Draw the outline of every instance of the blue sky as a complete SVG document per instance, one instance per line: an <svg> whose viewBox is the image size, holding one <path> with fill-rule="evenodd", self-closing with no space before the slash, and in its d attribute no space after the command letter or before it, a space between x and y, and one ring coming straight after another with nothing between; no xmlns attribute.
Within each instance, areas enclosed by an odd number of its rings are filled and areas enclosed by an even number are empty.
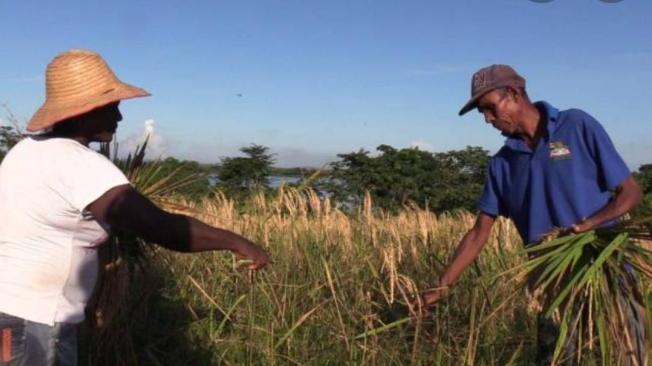
<svg viewBox="0 0 652 366"><path fill-rule="evenodd" d="M126 146L139 138L146 124L157 133L152 153L210 162L237 154L238 148L255 142L270 147L281 165L320 165L340 154L364 148L373 151L378 144L406 147L417 145L433 151L460 149L472 144L495 152L504 139L475 112L458 118L458 109L468 99L471 73L491 63L510 63L527 79L529 94L561 108L580 107L602 122L632 169L652 161L652 124L647 112L652 95L652 2L648 0L626 0L613 4L597 0L554 0L543 5L529 0L365 1L308 1L304 0L234 1L53 1L0 1L0 33L3 41L0 62L0 103L6 103L21 121L26 121L44 100L44 69L55 54L71 48L86 48L100 52L122 80L148 89L154 96L122 103L123 119L117 137Z"/></svg>

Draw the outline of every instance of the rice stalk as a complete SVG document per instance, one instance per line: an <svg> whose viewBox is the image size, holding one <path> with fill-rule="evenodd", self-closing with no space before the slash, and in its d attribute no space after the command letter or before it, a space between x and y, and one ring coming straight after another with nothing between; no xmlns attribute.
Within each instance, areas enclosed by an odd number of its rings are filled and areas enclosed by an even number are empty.
<svg viewBox="0 0 652 366"><path fill-rule="evenodd" d="M346 212L310 191L286 186L272 194L254 196L236 201L219 193L198 202L189 202L178 196L164 196L165 207L184 212L212 225L228 228L265 245L275 262L252 284L242 275L233 273L234 262L230 257L209 253L190 256L161 251L147 252L149 263L170 273L163 284L149 283L144 287L158 296L132 297L120 327L111 327L113 348L105 347L106 352L116 352L123 362L114 362L109 353L102 355L109 361L92 364L151 364L151 360L140 346L142 338L151 339L159 331L166 332L157 343L145 342L148 351L164 364L433 364L457 364L468 358L478 365L503 364L516 356L518 362L526 363L531 350L531 334L518 324L526 324L525 300L514 295L514 287L504 281L491 281L495 274L523 261L516 251L520 242L510 223L501 219L495 224L499 231L492 236L477 264L483 278L472 273L462 276L458 286L436 309L432 320L425 318L414 320L413 311L397 312L392 320L383 317L384 305L406 303L422 288L432 284L450 252L473 222L473 214L463 213L437 215L410 205L392 215L378 209L370 198L360 207L349 207ZM173 316L156 320L161 309L154 301L162 297L178 303ZM487 304L478 291L478 281L490 291L491 300L500 305L486 316ZM476 297L475 318L471 322L469 305L474 292ZM131 292L142 290L136 283L125 281ZM123 260L113 267L124 270L127 261ZM204 293L191 283L188 276L192 277ZM525 341L521 354L515 351ZM218 310L213 301L222 307L223 312Z"/></svg>
<svg viewBox="0 0 652 366"><path fill-rule="evenodd" d="M407 317L384 325L383 326L371 329L355 336L354 339L357 340L380 334L384 332L397 327L413 320L412 317Z"/></svg>
<svg viewBox="0 0 652 366"><path fill-rule="evenodd" d="M299 327L316 311L321 307L323 303L322 303L302 315L293 325L278 341L274 346L274 349L277 349L286 342Z"/></svg>

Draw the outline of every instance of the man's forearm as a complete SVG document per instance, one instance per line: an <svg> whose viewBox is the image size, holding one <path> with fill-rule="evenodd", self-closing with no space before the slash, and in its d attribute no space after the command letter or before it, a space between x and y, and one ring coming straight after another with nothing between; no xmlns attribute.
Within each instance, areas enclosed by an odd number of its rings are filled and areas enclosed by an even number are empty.
<svg viewBox="0 0 652 366"><path fill-rule="evenodd" d="M439 286L444 287L451 286L471 264L479 254L485 243L486 239L479 238L475 231L469 231L464 237L457 248L450 263L443 273L439 282Z"/></svg>
<svg viewBox="0 0 652 366"><path fill-rule="evenodd" d="M159 244L165 248L181 252L195 252L219 250L227 250L240 257L245 258L250 262L245 266L252 270L262 269L270 261L266 251L244 237L228 230L213 227L191 217L178 214L172 214L160 211L156 219L151 219L141 223L140 230L133 230L139 232L142 237L148 241Z"/></svg>
<svg viewBox="0 0 652 366"><path fill-rule="evenodd" d="M197 252L215 250L228 250L236 252L240 252L243 246L254 245L245 238L228 230L212 227L198 220L188 216L177 214L167 214L166 223L160 226L166 228L160 231L155 237L146 238L169 249L181 252Z"/></svg>
<svg viewBox="0 0 652 366"><path fill-rule="evenodd" d="M427 307L433 305L443 296L445 288L452 285L476 258L485 244L488 238L495 219L495 217L480 211L472 229L467 232L460 242L455 251L451 261L441 276L437 288L429 290L422 295L423 304Z"/></svg>
<svg viewBox="0 0 652 366"><path fill-rule="evenodd" d="M642 193L640 188L632 176L629 176L619 188L613 200L611 201L595 214L575 225L574 231L579 232L587 231L596 228L605 223L616 219L633 209L640 201L642 197Z"/></svg>
<svg viewBox="0 0 652 366"><path fill-rule="evenodd" d="M252 246L255 244L245 238L231 231L224 229L213 227L193 218L188 218L190 222L190 237L191 235L190 251L194 252L212 250L229 250L238 253L242 251L244 246Z"/></svg>

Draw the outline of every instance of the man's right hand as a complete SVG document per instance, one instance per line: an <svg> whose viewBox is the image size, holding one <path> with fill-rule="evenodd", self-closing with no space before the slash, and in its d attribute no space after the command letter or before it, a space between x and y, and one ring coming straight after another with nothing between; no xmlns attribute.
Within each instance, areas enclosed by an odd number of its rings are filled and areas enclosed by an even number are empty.
<svg viewBox="0 0 652 366"><path fill-rule="evenodd" d="M447 286L442 286L436 288L430 289L425 292L421 295L422 303L422 308L428 308L433 306L445 295L448 288Z"/></svg>
<svg viewBox="0 0 652 366"><path fill-rule="evenodd" d="M411 308L416 311L415 316L423 316L428 314L430 308L434 306L445 294L447 287L437 287L429 289L424 292L416 299L412 303Z"/></svg>
<svg viewBox="0 0 652 366"><path fill-rule="evenodd" d="M439 278L440 283L437 287L426 290L420 297L421 303L421 309L424 310L436 304L446 293L450 285L454 284L462 273L476 258L487 241L496 218L488 213L480 212L472 229L467 232L456 249L451 262L442 273Z"/></svg>
<svg viewBox="0 0 652 366"><path fill-rule="evenodd" d="M232 250L237 256L245 258L251 261L247 266L248 269L253 270L257 270L261 269L266 266L269 261L269 257L265 250L255 244L247 241L242 243Z"/></svg>

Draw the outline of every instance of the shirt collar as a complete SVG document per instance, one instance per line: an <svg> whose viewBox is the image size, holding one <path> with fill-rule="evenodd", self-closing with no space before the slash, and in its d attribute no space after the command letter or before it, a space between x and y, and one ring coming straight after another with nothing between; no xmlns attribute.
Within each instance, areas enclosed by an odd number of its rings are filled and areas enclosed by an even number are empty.
<svg viewBox="0 0 652 366"><path fill-rule="evenodd" d="M533 104L539 109L539 110L545 114L547 121L547 126L548 136L552 136L554 132L558 126L559 114L560 114L559 110L551 105L545 101L540 101Z"/></svg>
<svg viewBox="0 0 652 366"><path fill-rule="evenodd" d="M544 101L534 102L535 107L536 107L545 115L546 121L546 125L548 134L548 138L553 135L558 126L559 114L560 114L559 110L548 103ZM513 150L531 153L530 149L525 142L518 136L506 135L507 138L505 142L505 145Z"/></svg>

